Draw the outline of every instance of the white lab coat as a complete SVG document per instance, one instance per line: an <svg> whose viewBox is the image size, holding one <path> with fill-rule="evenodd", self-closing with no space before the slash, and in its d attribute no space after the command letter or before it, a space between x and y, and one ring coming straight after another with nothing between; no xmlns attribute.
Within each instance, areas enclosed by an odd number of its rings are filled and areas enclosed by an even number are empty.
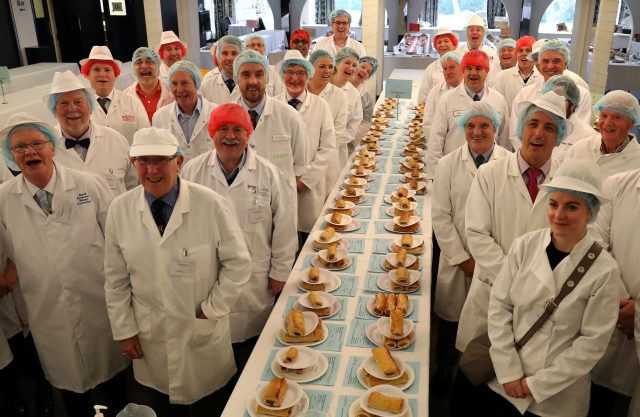
<svg viewBox="0 0 640 417"><path fill-rule="evenodd" d="M338 172L343 168L346 161L346 156L342 154L347 154L346 149L347 145L351 140L350 134L347 128L347 123L349 118L348 107L349 102L346 93L339 88L329 82L322 91L317 95L326 101L332 112L335 130L336 148L338 149L339 159L337 160L338 168ZM344 156L344 163L342 160Z"/></svg>
<svg viewBox="0 0 640 417"><path fill-rule="evenodd" d="M547 197L543 191L538 193L536 200L532 202L519 168L516 152L494 162L481 166L470 188L465 213L465 230L467 237L467 243L475 262L474 274L468 294L460 316L459 327L455 347L463 353L471 339L487 331L487 310L491 288L513 241L524 233L546 227L548 223L546 215L547 207ZM558 165L556 161L552 160L551 170L543 183L550 182Z"/></svg>
<svg viewBox="0 0 640 417"><path fill-rule="evenodd" d="M484 43L479 49L487 54L489 58L490 62L499 61L498 53L495 49ZM455 51L459 56L463 57L469 50L468 44L466 42L460 44Z"/></svg>
<svg viewBox="0 0 640 417"><path fill-rule="evenodd" d="M236 371L231 344L229 317L229 310L250 278L251 262L241 231L228 205L221 196L202 186L181 179L178 199L162 237L154 221L142 185L116 198L110 208L107 220L105 239L106 298L114 339L121 340L138 335L145 358L133 360L134 376L138 382L168 395L171 403L190 404L223 387ZM201 310L208 319L195 318Z"/></svg>
<svg viewBox="0 0 640 417"><path fill-rule="evenodd" d="M620 272L616 262L606 251L602 252L574 289L563 301L541 328L520 351L515 351L514 340L520 340L542 313L546 302L556 297L564 283L595 241L587 234L552 271L545 251L551 240L551 230L546 228L528 233L515 240L494 283L489 304L489 336L491 340L490 353L497 377L489 382L489 387L522 411L527 410L539 416L573 417L586 416L589 409L590 371L604 353L617 321L617 284ZM524 399L516 399L506 395L502 384L524 377L532 394Z"/></svg>
<svg viewBox="0 0 640 417"><path fill-rule="evenodd" d="M524 82L519 72L518 66L517 66L502 71L496 75L494 88L502 94L506 102L509 110L510 108L511 110L513 101L517 94L526 86L534 84L543 78L538 71L535 66L534 66L526 85Z"/></svg>
<svg viewBox="0 0 640 417"><path fill-rule="evenodd" d="M161 95L156 107L156 110L166 105L170 104L174 102L174 98L172 94L169 86L164 81L159 79L159 83L161 90ZM140 100L141 100L136 91L138 83L137 81L122 91Z"/></svg>
<svg viewBox="0 0 640 417"><path fill-rule="evenodd" d="M250 255L253 268L251 277L237 300L231 307L230 319L232 343L241 342L259 334L267 320L275 302L268 287L268 277L285 283L293 266L294 257L297 249L297 237L295 224L291 220L294 215L293 208L286 197L286 185L281 173L273 164L248 147L246 161L231 185L227 184L218 159L214 150L193 159L183 167L181 174L184 179L198 183L215 191L229 203L241 229Z"/></svg>
<svg viewBox="0 0 640 417"><path fill-rule="evenodd" d="M13 176L11 172L6 165L3 158L0 158L0 184L4 182L8 181L13 178Z"/></svg>
<svg viewBox="0 0 640 417"><path fill-rule="evenodd" d="M168 76L168 72L170 68L163 62L161 62L161 64L159 68L159 78L161 81L162 82L166 82Z"/></svg>
<svg viewBox="0 0 640 417"><path fill-rule="evenodd" d="M515 150L521 147L521 141L516 137L517 125L520 114L520 104L526 101L531 102L541 97L544 80L542 76L536 83L532 84L528 83L516 96L513 100L510 111L511 119L512 122L509 127L509 139ZM588 124L591 124L592 118L592 111L591 96L590 92L582 87L578 86L580 93L580 101L575 112L576 116Z"/></svg>
<svg viewBox="0 0 640 417"><path fill-rule="evenodd" d="M423 134L427 141L427 146L434 117L440 98L447 92L455 88L450 87L444 80L430 90L425 103L423 118Z"/></svg>
<svg viewBox="0 0 640 417"><path fill-rule="evenodd" d="M435 112L428 140L427 165L427 178L433 178L439 159L466 143L464 132L458 125L459 118L469 106L473 103L473 99L467 94L463 81L459 86L443 94ZM511 149L508 139L509 114L503 96L494 89L485 87L481 101L489 102L499 114L500 120L500 127L496 132L496 144Z"/></svg>
<svg viewBox="0 0 640 417"><path fill-rule="evenodd" d="M427 66L423 74L420 84L419 88L419 92L417 102L422 103L427 103L427 98L431 90L441 83L445 82L442 66L440 62L440 57L439 57ZM425 112L427 108L425 105Z"/></svg>
<svg viewBox="0 0 640 417"><path fill-rule="evenodd" d="M316 41L315 46L313 50L325 50L329 52L334 56L340 50L344 47L339 47L335 44L333 36L326 36ZM346 41L345 47L353 48L360 57L366 56L365 48L360 42L355 39L348 37Z"/></svg>
<svg viewBox="0 0 640 417"><path fill-rule="evenodd" d="M358 129L356 136L359 142L363 137L365 137L372 124L374 109L376 101L375 95L370 91L366 90L366 85L367 84L363 83L356 87L361 96L361 101L363 112L363 118Z"/></svg>
<svg viewBox="0 0 640 417"><path fill-rule="evenodd" d="M575 144L571 148L567 153L565 159L587 159L595 161L601 169L604 178L619 173L640 168L640 145L633 134L630 133L633 137L621 152L617 153L602 155L600 148L602 141L601 136L598 134Z"/></svg>
<svg viewBox="0 0 640 417"><path fill-rule="evenodd" d="M584 88L585 90L590 91L590 88L587 82L578 74L568 69L563 70L563 75L566 75L572 78L575 83L580 87Z"/></svg>
<svg viewBox="0 0 640 417"><path fill-rule="evenodd" d="M280 75L274 66L270 64L269 69L269 79L266 85L266 92L270 97L275 97L285 92L284 84Z"/></svg>
<svg viewBox="0 0 640 417"><path fill-rule="evenodd" d="M432 189L432 203L431 214L433 229L441 249L434 305L435 312L444 320L457 322L469 288L471 277L466 277L464 272L457 266L471 257L467 243L465 232L465 208L470 187L477 171L473 158L466 143L440 160ZM507 156L510 152L498 145L494 145L493 151L487 163Z"/></svg>
<svg viewBox="0 0 640 417"><path fill-rule="evenodd" d="M618 298L613 302L618 308L618 300L631 298L636 299L640 296L640 280L638 274L640 270L640 259L636 250L640 244L640 235L637 229L637 220L640 215L640 170L636 169L617 174L606 179L603 184L603 192L610 202L602 205L596 222L596 226L603 243L618 263L621 271L621 279L618 284ZM634 341L629 339L616 329L611 338L607 351L602 359L596 366L592 372L592 378L595 383L606 387L621 394L629 396L633 394L634 386L639 387L640 381L640 365L636 359ZM635 395L638 402L640 393L636 391Z"/></svg>
<svg viewBox="0 0 640 417"><path fill-rule="evenodd" d="M59 125L55 128L61 143L57 148L54 159L60 165L98 175L105 179L114 195L118 195L138 185L138 179L135 170L130 161L129 154L129 144L123 136L113 129L92 123L91 142L84 161L73 148L67 149L64 144L64 140Z"/></svg>
<svg viewBox="0 0 640 417"><path fill-rule="evenodd" d="M339 171L337 162L338 156L335 139L335 132L330 108L324 99L308 92L298 111L306 126L307 138L307 151L308 169L301 175L301 180L309 189L297 192L298 206L298 230L309 234L318 217ZM287 105L287 95L283 93L275 98Z"/></svg>
<svg viewBox="0 0 640 417"><path fill-rule="evenodd" d="M21 174L0 186L0 239L7 248L8 256L16 264L20 286L27 308L30 328L46 378L54 387L82 393L113 377L127 366L127 362L111 335L104 294L104 222L112 195L104 181L97 176L56 165L57 178L52 201L53 214L45 215L30 193Z"/></svg>
<svg viewBox="0 0 640 417"><path fill-rule="evenodd" d="M363 119L363 114L362 103L360 94L354 86L348 81L341 89L345 92L348 102L348 116L346 130L348 136L347 145L339 147L339 161L341 166L344 166L347 162L348 157L358 143L357 137L358 129Z"/></svg>
<svg viewBox="0 0 640 417"><path fill-rule="evenodd" d="M223 79L222 72L214 73L211 71L204 76L202 82L200 92L202 96L209 101L218 105L234 102L241 96L238 85L235 86L231 93L230 93L228 88Z"/></svg>
<svg viewBox="0 0 640 417"><path fill-rule="evenodd" d="M569 135L566 136L553 150L552 157L560 163L567 159L569 154L571 153L574 146L578 141L587 140L595 140L600 141L600 135L595 129L581 119L574 113L570 116L569 120L572 125L572 129Z"/></svg>
<svg viewBox="0 0 640 417"><path fill-rule="evenodd" d="M146 111L139 99L123 92L114 89L112 92L111 102L108 108L108 114L106 114L100 105L96 101L94 110L90 118L97 124L106 126L112 128L120 133L126 138L130 144L133 140L133 136L136 131L150 126Z"/></svg>
<svg viewBox="0 0 640 417"><path fill-rule="evenodd" d="M491 88L496 89L495 85L496 79L496 78L503 70L501 65L499 59L498 60L491 62L490 67L489 73L487 75L485 83L486 85L487 86Z"/></svg>
<svg viewBox="0 0 640 417"><path fill-rule="evenodd" d="M188 142L178 120L176 109L177 103L173 103L158 110L154 115L152 126L167 129L177 138L184 156L185 162L199 155L207 152L211 150L213 146L208 131L208 124L211 112L219 105L204 98L200 97L202 101L202 108L189 141Z"/></svg>

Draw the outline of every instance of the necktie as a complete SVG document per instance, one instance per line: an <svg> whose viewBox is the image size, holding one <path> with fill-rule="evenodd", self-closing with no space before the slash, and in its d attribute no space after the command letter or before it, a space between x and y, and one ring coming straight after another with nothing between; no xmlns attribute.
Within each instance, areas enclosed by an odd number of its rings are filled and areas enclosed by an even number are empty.
<svg viewBox="0 0 640 417"><path fill-rule="evenodd" d="M105 114L108 112L109 105L110 103L110 99L101 97L100 97L96 99L103 110L104 110Z"/></svg>
<svg viewBox="0 0 640 417"><path fill-rule="evenodd" d="M228 79L224 81L230 93L232 92L235 87L236 84L234 80L232 79Z"/></svg>
<svg viewBox="0 0 640 417"><path fill-rule="evenodd" d="M475 101L479 101L481 100L481 96L480 98L479 94L476 93L473 98L474 103Z"/></svg>
<svg viewBox="0 0 640 417"><path fill-rule="evenodd" d="M65 145L66 149L73 148L77 145L78 145L85 148L87 150L90 144L90 140L89 138L85 138L83 139L78 140L70 139L65 139Z"/></svg>
<svg viewBox="0 0 640 417"><path fill-rule="evenodd" d="M164 214L164 208L166 204L162 199L156 199L151 205L151 212L155 222L161 235L163 235L164 230L166 225L166 222Z"/></svg>
<svg viewBox="0 0 640 417"><path fill-rule="evenodd" d="M49 199L49 194L46 190L42 189L40 189L35 193L34 198L38 204L45 214L51 214L51 209L52 209L50 200Z"/></svg>
<svg viewBox="0 0 640 417"><path fill-rule="evenodd" d="M259 117L258 113L254 110L249 110L248 112L254 129L255 129L257 124L258 124L259 118Z"/></svg>
<svg viewBox="0 0 640 417"><path fill-rule="evenodd" d="M533 203L537 196L539 189L538 185L537 178L542 172L541 170L533 168L529 168L525 171L528 177L527 188Z"/></svg>
<svg viewBox="0 0 640 417"><path fill-rule="evenodd" d="M475 157L474 161L477 168L486 162L484 155L480 154Z"/></svg>
<svg viewBox="0 0 640 417"><path fill-rule="evenodd" d="M301 101L295 98L288 100L288 104L291 106L296 110L298 110L298 106L301 102Z"/></svg>

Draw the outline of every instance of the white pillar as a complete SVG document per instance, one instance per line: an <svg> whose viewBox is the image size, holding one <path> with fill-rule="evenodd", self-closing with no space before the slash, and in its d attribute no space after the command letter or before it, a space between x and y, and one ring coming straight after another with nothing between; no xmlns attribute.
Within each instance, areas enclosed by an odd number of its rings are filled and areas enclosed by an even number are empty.
<svg viewBox="0 0 640 417"><path fill-rule="evenodd" d="M147 41L148 46L156 51L160 40L163 29L162 24L161 5L160 0L144 0L143 6L144 6Z"/></svg>
<svg viewBox="0 0 640 417"><path fill-rule="evenodd" d="M584 0L576 2L573 26L573 30L571 44L571 60L568 68L585 78L587 70L589 47L591 41L593 37L593 19L595 11L596 0Z"/></svg>
<svg viewBox="0 0 640 417"><path fill-rule="evenodd" d="M379 64L378 69L374 77L367 82L367 88L372 91L377 95L382 89L382 84L384 44L384 22L385 10L383 0L363 0L362 7L362 43L368 56L371 56L377 59Z"/></svg>
<svg viewBox="0 0 640 417"><path fill-rule="evenodd" d="M599 8L594 49L589 78L589 84L592 94L604 94L606 88L611 47L612 45L614 27L617 21L618 4L618 0L601 0Z"/></svg>
<svg viewBox="0 0 640 417"><path fill-rule="evenodd" d="M179 36L182 41L186 43L187 47L187 52L186 59L192 62L198 67L202 67L200 56L200 47L199 24L198 5L197 1L187 0L176 0L176 4L178 19Z"/></svg>

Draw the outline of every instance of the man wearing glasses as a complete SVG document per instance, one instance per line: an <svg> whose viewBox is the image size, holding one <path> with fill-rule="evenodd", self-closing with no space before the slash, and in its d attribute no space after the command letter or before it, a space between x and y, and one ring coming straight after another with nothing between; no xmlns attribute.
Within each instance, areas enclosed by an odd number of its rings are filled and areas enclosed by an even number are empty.
<svg viewBox="0 0 640 417"><path fill-rule="evenodd" d="M299 51L305 59L309 59L309 51L311 42L311 38L309 32L304 29L300 28L295 30L291 33L290 40L290 49L295 49Z"/></svg>
<svg viewBox="0 0 640 417"><path fill-rule="evenodd" d="M319 39L316 43L315 50L325 50L332 53L335 56L337 52L345 47L349 47L355 50L359 56L366 56L365 50L362 44L349 36L350 32L351 15L345 10L341 9L336 9L330 14L330 18L333 34L329 36Z"/></svg>
<svg viewBox="0 0 640 417"><path fill-rule="evenodd" d="M118 342L124 356L133 360L134 376L144 397L139 400L157 411L173 416L198 416L219 415L227 402L222 389L236 371L231 344L229 310L251 276L251 260L241 231L227 202L212 190L179 178L179 173L184 160L177 140L169 131L152 127L136 132L130 152L141 186L118 197L111 205L106 222L105 249L106 298L113 336Z"/></svg>

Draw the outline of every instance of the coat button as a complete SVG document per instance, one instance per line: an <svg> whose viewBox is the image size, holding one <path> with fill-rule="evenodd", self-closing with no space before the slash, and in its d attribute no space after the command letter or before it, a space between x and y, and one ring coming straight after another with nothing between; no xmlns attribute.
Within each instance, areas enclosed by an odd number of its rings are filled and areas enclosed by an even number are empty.
<svg viewBox="0 0 640 417"><path fill-rule="evenodd" d="M570 289L571 288L576 284L571 280L568 280L570 281L567 281L567 285Z"/></svg>
<svg viewBox="0 0 640 417"><path fill-rule="evenodd" d="M585 271L584 267L578 267L577 271L582 274L582 273L586 272Z"/></svg>
<svg viewBox="0 0 640 417"><path fill-rule="evenodd" d="M587 257L589 258L587 259L593 260L595 258L595 254L590 252L591 253L588 253Z"/></svg>

